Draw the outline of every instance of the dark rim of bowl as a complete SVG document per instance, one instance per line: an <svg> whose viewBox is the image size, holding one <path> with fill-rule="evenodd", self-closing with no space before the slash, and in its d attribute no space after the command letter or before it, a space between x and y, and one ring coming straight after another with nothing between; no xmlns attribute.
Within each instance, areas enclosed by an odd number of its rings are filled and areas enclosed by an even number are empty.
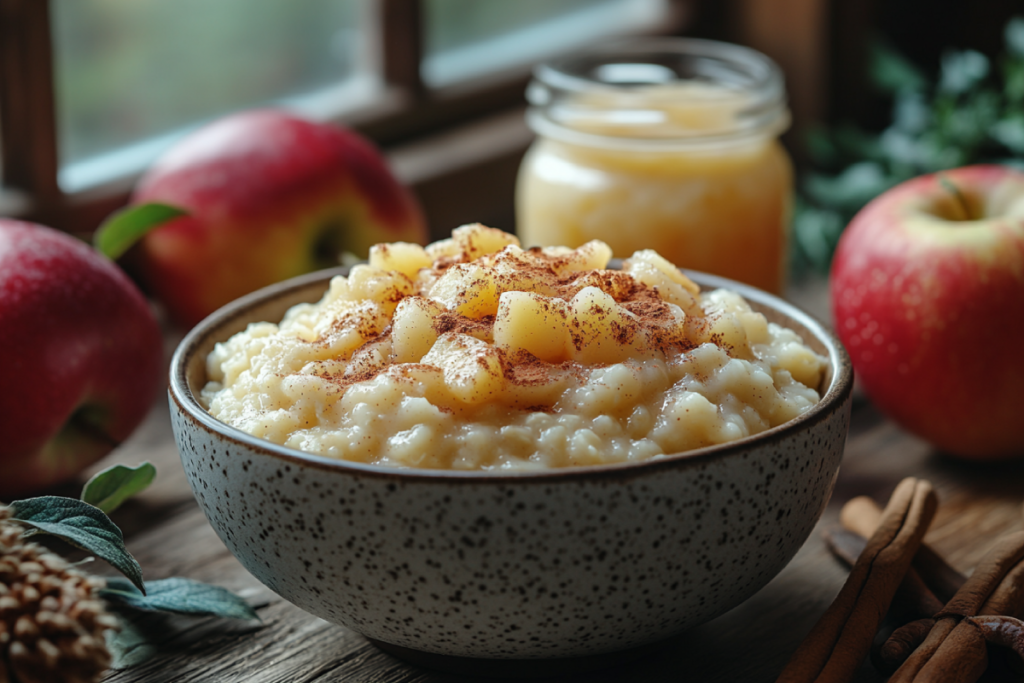
<svg viewBox="0 0 1024 683"><path fill-rule="evenodd" d="M171 360L169 376L169 394L183 413L210 431L288 463L369 476L402 479L506 483L571 478L602 478L606 476L623 477L665 467L696 466L746 450L751 444L778 441L828 416L847 402L853 388L853 372L849 356L835 334L814 317L795 306L765 291L726 278L691 270L683 271L704 289L727 289L738 293L746 300L775 310L801 324L827 348L832 377L828 389L816 404L806 412L787 422L759 433L730 442L632 462L557 468L517 472L484 470L451 470L404 468L347 461L297 450L249 434L216 419L203 407L188 385L187 366L193 353L210 335L227 322L242 317L252 309L270 300L320 282L327 285L332 277L347 273L348 267L337 267L296 277L255 291L223 306L192 328L178 345Z"/></svg>

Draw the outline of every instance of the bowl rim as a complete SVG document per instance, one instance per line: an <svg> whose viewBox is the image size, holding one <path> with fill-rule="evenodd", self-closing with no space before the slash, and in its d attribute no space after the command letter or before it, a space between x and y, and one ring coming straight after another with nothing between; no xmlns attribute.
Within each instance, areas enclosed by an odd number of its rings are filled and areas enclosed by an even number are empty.
<svg viewBox="0 0 1024 683"><path fill-rule="evenodd" d="M185 334L173 353L169 370L169 396L182 412L211 432L286 463L357 475L402 480L487 483L536 482L570 479L622 478L667 468L696 466L746 451L749 446L779 441L828 416L832 410L850 401L853 385L853 370L849 356L835 333L811 314L771 293L724 277L687 269L680 269L704 289L727 289L736 292L749 302L772 308L800 323L826 347L832 378L827 390L813 407L795 418L757 434L724 443L638 461L521 471L453 470L407 468L348 461L298 450L251 435L214 418L202 405L189 386L187 370L192 355L215 332L226 323L244 316L252 309L270 300L322 282L326 288L333 277L348 273L348 266L339 266L302 275L262 288L228 303L206 317Z"/></svg>

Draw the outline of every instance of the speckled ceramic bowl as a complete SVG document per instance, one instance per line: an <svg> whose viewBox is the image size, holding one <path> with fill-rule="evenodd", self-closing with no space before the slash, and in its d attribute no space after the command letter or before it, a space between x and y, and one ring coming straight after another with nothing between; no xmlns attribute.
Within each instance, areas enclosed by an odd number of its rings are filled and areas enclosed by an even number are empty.
<svg viewBox="0 0 1024 683"><path fill-rule="evenodd" d="M492 660L600 657L612 652L635 651L725 612L755 593L782 569L805 541L827 503L838 471L848 427L852 374L846 353L831 333L799 310L768 294L728 281L695 273L690 276L705 288L726 286L737 290L770 319L793 328L830 362L820 404L797 419L751 438L641 463L518 474L411 470L349 463L303 453L253 437L214 420L196 398L206 381L205 358L214 345L256 320L277 320L294 303L318 300L335 271L325 271L268 288L226 306L193 329L179 346L171 365L170 392L174 433L191 486L215 531L244 566L269 588L310 613L348 627L399 653Z"/></svg>

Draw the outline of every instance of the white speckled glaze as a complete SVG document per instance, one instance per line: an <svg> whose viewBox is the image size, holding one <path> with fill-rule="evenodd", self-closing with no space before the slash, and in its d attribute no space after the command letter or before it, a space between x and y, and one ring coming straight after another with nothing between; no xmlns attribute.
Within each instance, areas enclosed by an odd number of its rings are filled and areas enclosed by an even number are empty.
<svg viewBox="0 0 1024 683"><path fill-rule="evenodd" d="M403 470L343 462L303 453L252 437L212 419L195 398L205 381L205 357L214 344L256 320L277 320L292 303L317 300L336 270L318 273L267 288L225 307L189 332L172 361L170 387L173 428L183 464L196 497L223 542L253 575L284 598L311 613L386 644L424 653L488 659L566 658L608 653L650 644L708 620L739 604L773 578L797 552L825 508L838 471L848 426L852 375L848 358L835 337L808 316L768 294L710 276L689 273L703 287L729 286L772 319L795 329L831 363L821 402L802 417L752 438L643 463L510 475Z"/></svg>

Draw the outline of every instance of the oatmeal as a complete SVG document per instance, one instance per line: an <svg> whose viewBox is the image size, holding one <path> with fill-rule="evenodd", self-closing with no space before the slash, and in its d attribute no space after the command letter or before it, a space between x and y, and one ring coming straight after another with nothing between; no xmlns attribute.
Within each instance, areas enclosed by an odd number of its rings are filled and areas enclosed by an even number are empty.
<svg viewBox="0 0 1024 683"><path fill-rule="evenodd" d="M477 225L455 229L452 238L423 247L402 243L374 246L368 264L354 266L347 277L334 277L320 302L292 307L280 323L259 322L215 347L207 359L208 382L201 395L213 416L245 432L297 449L346 460L405 467L470 470L538 469L635 461L735 440L786 422L815 405L826 362L790 330L769 322L735 293L723 290L703 292L673 265L653 251L638 251L617 270L607 269L612 250L597 240L573 250L553 247L522 250L514 235Z"/></svg>

